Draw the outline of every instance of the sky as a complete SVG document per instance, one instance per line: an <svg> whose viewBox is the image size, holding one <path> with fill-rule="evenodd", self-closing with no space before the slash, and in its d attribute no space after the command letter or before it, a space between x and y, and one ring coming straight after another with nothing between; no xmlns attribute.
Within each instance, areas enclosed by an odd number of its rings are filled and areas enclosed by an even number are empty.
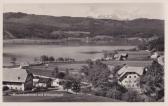
<svg viewBox="0 0 168 106"><path fill-rule="evenodd" d="M120 20L141 18L160 19L164 19L164 9L162 4L156 3L107 3L109 4L103 3L105 4L101 3L96 4L94 3L90 4L84 3L86 4L60 4L56 3L58 4L4 4L3 7L3 11L6 12L22 12L32 14L44 15L61 16L83 17L105 18L112 19L118 19Z"/></svg>

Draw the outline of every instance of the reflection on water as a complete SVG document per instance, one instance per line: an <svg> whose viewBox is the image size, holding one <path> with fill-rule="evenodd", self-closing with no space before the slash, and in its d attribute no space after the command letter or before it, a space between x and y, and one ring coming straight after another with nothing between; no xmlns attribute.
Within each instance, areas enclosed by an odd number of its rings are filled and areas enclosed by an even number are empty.
<svg viewBox="0 0 168 106"><path fill-rule="evenodd" d="M89 59L98 58L102 57L103 55L101 52L104 50L109 50L126 49L130 49L136 47L134 46L67 46L49 45L10 45L3 47L3 53L5 54L9 54L17 57L17 61L20 62L24 61L23 62L27 61L30 62L34 61L35 56L36 57L40 57L41 55L45 55L52 56L56 58L61 57L68 57L73 58L77 60L85 60ZM8 55L4 55L4 60L3 58L4 65L10 63L10 59ZM96 53L88 53L86 52L91 52L93 51Z"/></svg>

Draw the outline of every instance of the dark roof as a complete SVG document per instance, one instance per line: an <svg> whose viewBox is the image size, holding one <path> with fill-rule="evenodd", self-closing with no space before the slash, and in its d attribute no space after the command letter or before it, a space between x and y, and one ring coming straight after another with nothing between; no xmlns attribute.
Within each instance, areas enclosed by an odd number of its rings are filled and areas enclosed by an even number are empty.
<svg viewBox="0 0 168 106"><path fill-rule="evenodd" d="M136 74L140 76L142 75L144 71L144 67L132 67L125 65L127 66L123 66L117 73L119 74L119 80L122 81L126 75L131 74Z"/></svg>
<svg viewBox="0 0 168 106"><path fill-rule="evenodd" d="M41 83L46 83L52 80L48 78L40 78L38 82Z"/></svg>

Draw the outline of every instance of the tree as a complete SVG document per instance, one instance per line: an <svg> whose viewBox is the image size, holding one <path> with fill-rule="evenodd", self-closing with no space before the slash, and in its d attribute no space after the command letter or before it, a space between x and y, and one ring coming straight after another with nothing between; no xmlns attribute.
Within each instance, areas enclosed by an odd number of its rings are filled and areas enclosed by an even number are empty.
<svg viewBox="0 0 168 106"><path fill-rule="evenodd" d="M48 61L48 56L44 55L43 55L40 57L43 64L47 61Z"/></svg>
<svg viewBox="0 0 168 106"><path fill-rule="evenodd" d="M164 37L160 36L162 37L159 37L156 39L146 42L143 43L138 46L139 49L142 50L146 50L146 49L150 50L154 50L154 49L158 51L164 51Z"/></svg>
<svg viewBox="0 0 168 106"><path fill-rule="evenodd" d="M3 91L9 90L9 87L7 86L3 86Z"/></svg>
<svg viewBox="0 0 168 106"><path fill-rule="evenodd" d="M63 79L65 77L65 73L61 72L59 72L57 77L60 79Z"/></svg>
<svg viewBox="0 0 168 106"><path fill-rule="evenodd" d="M58 78L59 71L58 67L57 68L56 66L52 72L52 76L55 76L53 77Z"/></svg>
<svg viewBox="0 0 168 106"><path fill-rule="evenodd" d="M125 88L118 84L117 74L116 74L117 72L122 66L115 67L113 71L114 72L110 72L110 71L106 64L101 63L101 61L97 60L99 61L93 62L88 62L91 63L87 66L83 66L83 69L82 67L81 72L85 74L85 76L90 83L92 83L92 84L95 89L95 95L102 96L106 96L111 98L120 99L121 99L121 94L126 92L127 90ZM109 82L109 77L112 73L113 77L110 80Z"/></svg>
<svg viewBox="0 0 168 106"><path fill-rule="evenodd" d="M69 80L65 82L63 86L65 90L66 88L68 93L68 89L71 89L72 85L72 81Z"/></svg>
<svg viewBox="0 0 168 106"><path fill-rule="evenodd" d="M164 67L163 67L155 61L152 63L153 64L147 67L147 71L144 73L145 74L141 76L140 80L140 84L142 89L147 96L151 97L156 100L160 99L160 98L164 97Z"/></svg>
<svg viewBox="0 0 168 106"><path fill-rule="evenodd" d="M66 69L66 76L69 76L70 72L69 74L69 69Z"/></svg>
<svg viewBox="0 0 168 106"><path fill-rule="evenodd" d="M63 63L64 59L63 57L60 57L56 60L58 61L62 61Z"/></svg>
<svg viewBox="0 0 168 106"><path fill-rule="evenodd" d="M76 92L76 94L82 89L80 88L81 86L79 81L75 80L72 82L72 91Z"/></svg>
<svg viewBox="0 0 168 106"><path fill-rule="evenodd" d="M87 77L88 79L93 85L95 87L103 86L105 82L108 82L108 78L110 74L110 70L108 69L107 65L104 64L99 61L97 61L95 62L90 65L89 64L88 71L88 76Z"/></svg>
<svg viewBox="0 0 168 106"><path fill-rule="evenodd" d="M129 102L142 102L143 100L136 91L135 91L131 89L129 90L125 93L122 95L122 100Z"/></svg>
<svg viewBox="0 0 168 106"><path fill-rule="evenodd" d="M121 99L122 95L122 92L116 89L110 89L106 92L106 96L114 99Z"/></svg>
<svg viewBox="0 0 168 106"><path fill-rule="evenodd" d="M12 57L11 59L11 63L14 65L16 65L17 58L16 57Z"/></svg>
<svg viewBox="0 0 168 106"><path fill-rule="evenodd" d="M149 42L147 46L149 50L153 50L154 49L158 51L164 51L164 37L160 37L158 38L153 40Z"/></svg>
<svg viewBox="0 0 168 106"><path fill-rule="evenodd" d="M87 76L89 75L89 67L87 66L82 66L81 71L80 69L80 73L82 73Z"/></svg>
<svg viewBox="0 0 168 106"><path fill-rule="evenodd" d="M48 58L48 61L52 62L55 61L55 58L52 56Z"/></svg>
<svg viewBox="0 0 168 106"><path fill-rule="evenodd" d="M35 57L34 60L34 62L38 62L38 58Z"/></svg>
<svg viewBox="0 0 168 106"><path fill-rule="evenodd" d="M87 88L82 88L81 91L82 92L86 94L91 92L91 87L85 87Z"/></svg>

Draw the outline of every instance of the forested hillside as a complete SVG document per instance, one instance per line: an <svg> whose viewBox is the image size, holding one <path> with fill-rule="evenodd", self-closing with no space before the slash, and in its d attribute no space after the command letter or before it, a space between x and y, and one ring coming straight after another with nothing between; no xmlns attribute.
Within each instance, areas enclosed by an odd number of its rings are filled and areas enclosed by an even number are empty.
<svg viewBox="0 0 168 106"><path fill-rule="evenodd" d="M3 34L5 39L18 38L33 38L58 39L70 37L91 37L99 35L104 35L121 38L124 37L139 37L148 38L154 36L164 36L164 22L163 20L153 19L145 19L145 18L130 20L122 20L102 19L98 19L83 17L69 17L65 16L61 17L48 16L44 15L38 15L22 13L13 13L9 12L11 13L4 13L3 16L3 28L4 34Z"/></svg>

